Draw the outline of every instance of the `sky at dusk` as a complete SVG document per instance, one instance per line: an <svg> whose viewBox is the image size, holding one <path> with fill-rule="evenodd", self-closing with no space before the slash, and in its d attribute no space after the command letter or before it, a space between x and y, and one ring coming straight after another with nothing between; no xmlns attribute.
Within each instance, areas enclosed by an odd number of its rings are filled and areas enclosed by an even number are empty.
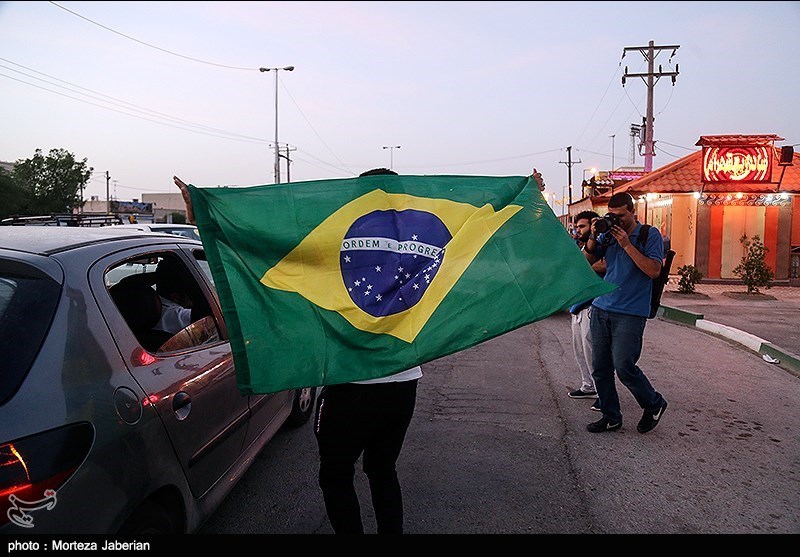
<svg viewBox="0 0 800 557"><path fill-rule="evenodd" d="M370 168L391 166L401 174L529 175L535 166L544 176L550 201L559 215L568 180L567 146L572 146L574 197L587 170L644 164L636 146L632 162L630 128L646 115L646 84L638 77L620 83L626 65L630 74L647 71L645 58L636 50L622 57L624 47L679 45L677 52L662 51L655 61L666 71L679 71L675 84L663 77L654 88L655 169L700 149L694 145L702 134L776 134L786 139L775 145L800 145L800 118L793 110L800 84L793 48L800 25L799 2L33 2L0 2L0 162L31 158L36 150L65 149L95 169L84 195L105 199L107 170L112 198L129 200L150 192L176 192L172 175L199 186L269 184L273 182L276 72L260 72L259 67L296 69L277 72L279 144L289 146L291 182L350 177Z"/></svg>

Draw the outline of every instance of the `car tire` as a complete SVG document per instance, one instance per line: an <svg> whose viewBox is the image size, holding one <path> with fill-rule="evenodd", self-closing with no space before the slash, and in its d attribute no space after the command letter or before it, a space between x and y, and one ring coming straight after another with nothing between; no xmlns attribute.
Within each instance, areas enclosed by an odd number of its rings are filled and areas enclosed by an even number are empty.
<svg viewBox="0 0 800 557"><path fill-rule="evenodd" d="M298 427L306 423L309 419L313 412L317 389L313 387L307 387L309 388L295 389L291 412L285 423L290 427Z"/></svg>
<svg viewBox="0 0 800 557"><path fill-rule="evenodd" d="M119 531L119 536L138 536L154 534L177 534L181 533L177 520L166 508L154 501L144 501L125 522Z"/></svg>

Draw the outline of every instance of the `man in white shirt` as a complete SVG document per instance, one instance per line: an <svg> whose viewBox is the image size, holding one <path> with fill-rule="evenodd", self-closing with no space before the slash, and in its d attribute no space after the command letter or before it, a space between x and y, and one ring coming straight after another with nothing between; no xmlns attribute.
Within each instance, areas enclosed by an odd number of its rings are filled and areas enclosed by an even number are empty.
<svg viewBox="0 0 800 557"><path fill-rule="evenodd" d="M161 316L159 321L152 329L158 331L163 331L171 334L175 334L187 326L192 323L191 316L191 309L185 308L179 304L161 296L158 296L161 306Z"/></svg>

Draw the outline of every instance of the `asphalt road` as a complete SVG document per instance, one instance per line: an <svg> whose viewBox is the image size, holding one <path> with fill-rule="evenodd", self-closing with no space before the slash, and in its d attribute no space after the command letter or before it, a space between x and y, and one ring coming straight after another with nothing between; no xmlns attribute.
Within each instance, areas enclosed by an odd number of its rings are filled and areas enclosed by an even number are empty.
<svg viewBox="0 0 800 557"><path fill-rule="evenodd" d="M406 509L406 532L454 534L499 533L737 534L800 533L800 438L796 414L800 403L800 380L738 345L685 326L657 319L648 321L641 366L670 405L656 430L644 435L635 432L641 411L625 388L618 384L625 423L620 431L591 435L584 426L600 416L588 409L592 400L572 400L565 394L577 385L578 373L572 353L568 314L560 314L423 366L415 414L398 465ZM220 508L200 530L201 534L331 533L317 483L317 451L310 423L300 429L280 432L263 451ZM366 532L376 531L366 481L360 470L356 477Z"/></svg>

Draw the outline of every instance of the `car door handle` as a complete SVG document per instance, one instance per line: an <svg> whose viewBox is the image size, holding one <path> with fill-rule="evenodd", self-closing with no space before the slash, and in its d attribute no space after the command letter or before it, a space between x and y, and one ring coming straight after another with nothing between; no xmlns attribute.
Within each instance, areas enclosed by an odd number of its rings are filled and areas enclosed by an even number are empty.
<svg viewBox="0 0 800 557"><path fill-rule="evenodd" d="M182 420L187 417L191 409L191 398L189 394L181 390L180 392L176 393L172 402L172 406L178 420Z"/></svg>

